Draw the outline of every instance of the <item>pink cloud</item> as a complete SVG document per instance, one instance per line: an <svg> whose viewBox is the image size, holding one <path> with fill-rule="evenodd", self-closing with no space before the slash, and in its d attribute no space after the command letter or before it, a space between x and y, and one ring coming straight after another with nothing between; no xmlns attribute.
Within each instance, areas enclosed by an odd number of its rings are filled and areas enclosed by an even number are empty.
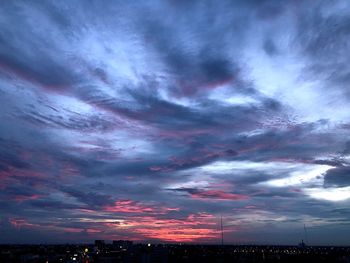
<svg viewBox="0 0 350 263"><path fill-rule="evenodd" d="M190 214L186 219L160 219L153 216L139 216L124 220L121 224L105 223L107 227L120 231L124 229L125 230L142 236L135 238L139 240L152 239L156 239L161 241L170 242L205 242L217 239L220 235L217 226L217 218L213 215L206 213L197 213L195 214Z"/></svg>
<svg viewBox="0 0 350 263"><path fill-rule="evenodd" d="M116 201L113 206L105 206L104 209L105 211L110 212L133 214L145 213L146 214L165 214L172 211L178 211L181 209L177 208L152 205L145 204L131 200L119 200L121 201Z"/></svg>
<svg viewBox="0 0 350 263"><path fill-rule="evenodd" d="M22 202L28 200L34 200L38 199L42 197L42 195L38 195L34 194L35 195L16 195L14 199L18 202Z"/></svg>
<svg viewBox="0 0 350 263"><path fill-rule="evenodd" d="M16 228L29 227L34 227L38 226L37 224L33 224L29 222L25 219L19 218L12 218L8 221L10 221L10 224Z"/></svg>
<svg viewBox="0 0 350 263"><path fill-rule="evenodd" d="M191 197L195 199L210 199L229 200L243 200L248 199L248 196L244 195L228 193L220 190L202 190L191 193Z"/></svg>

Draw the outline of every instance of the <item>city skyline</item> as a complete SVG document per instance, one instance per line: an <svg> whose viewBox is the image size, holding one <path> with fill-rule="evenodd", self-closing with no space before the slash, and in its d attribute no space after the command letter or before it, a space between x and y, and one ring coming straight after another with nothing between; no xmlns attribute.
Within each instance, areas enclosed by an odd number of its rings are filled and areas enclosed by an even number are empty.
<svg viewBox="0 0 350 263"><path fill-rule="evenodd" d="M349 67L350 2L343 0L325 1L297 0L275 1L271 0L221 1L208 0L76 1L2 1L0 9L0 243L81 243L96 240L132 240L136 242L167 243L221 244L221 221L225 244L298 244L307 235L308 243L315 245L350 245L350 110Z"/></svg>

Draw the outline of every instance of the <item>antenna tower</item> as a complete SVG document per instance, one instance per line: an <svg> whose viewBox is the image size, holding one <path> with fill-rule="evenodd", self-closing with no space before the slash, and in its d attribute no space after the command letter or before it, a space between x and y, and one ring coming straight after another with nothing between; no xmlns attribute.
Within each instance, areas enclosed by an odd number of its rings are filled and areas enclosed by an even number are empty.
<svg viewBox="0 0 350 263"><path fill-rule="evenodd" d="M307 230L305 224L304 225L304 232L306 243L307 245L308 243L308 239Z"/></svg>
<svg viewBox="0 0 350 263"><path fill-rule="evenodd" d="M223 229L223 225L222 214L221 216L221 244L223 247L224 241L224 236Z"/></svg>

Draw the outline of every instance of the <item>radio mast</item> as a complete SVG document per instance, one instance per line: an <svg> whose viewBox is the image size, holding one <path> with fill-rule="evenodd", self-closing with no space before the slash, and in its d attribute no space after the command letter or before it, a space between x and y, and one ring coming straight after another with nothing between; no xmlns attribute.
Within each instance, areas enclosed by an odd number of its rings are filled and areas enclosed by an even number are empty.
<svg viewBox="0 0 350 263"><path fill-rule="evenodd" d="M221 243L222 247L224 243L224 238L223 227L222 214L221 217Z"/></svg>
<svg viewBox="0 0 350 263"><path fill-rule="evenodd" d="M308 244L308 239L307 230L305 224L304 225L304 233L307 246Z"/></svg>

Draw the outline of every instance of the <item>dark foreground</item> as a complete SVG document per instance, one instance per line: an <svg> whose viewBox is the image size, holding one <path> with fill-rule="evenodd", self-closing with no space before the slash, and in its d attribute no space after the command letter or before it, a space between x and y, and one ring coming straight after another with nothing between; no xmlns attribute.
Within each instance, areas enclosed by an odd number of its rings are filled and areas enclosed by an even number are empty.
<svg viewBox="0 0 350 263"><path fill-rule="evenodd" d="M305 262L350 262L350 247L305 247L283 246L233 246L229 245L223 246L183 245L154 245L140 244L134 245L126 243L119 243L117 242L113 245L50 245L0 245L0 263L54 263L81 262L85 263L100 262L126 262L145 263L152 262L157 263L174 262L178 263L183 262L214 262Z"/></svg>

